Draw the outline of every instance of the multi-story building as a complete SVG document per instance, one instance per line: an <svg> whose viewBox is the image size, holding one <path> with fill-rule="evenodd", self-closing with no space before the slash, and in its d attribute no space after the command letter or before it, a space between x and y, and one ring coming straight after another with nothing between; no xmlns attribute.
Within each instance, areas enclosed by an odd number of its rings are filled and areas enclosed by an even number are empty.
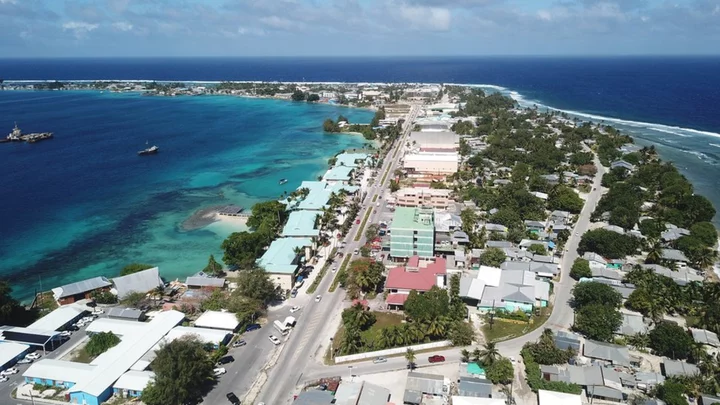
<svg viewBox="0 0 720 405"><path fill-rule="evenodd" d="M402 207L429 207L441 209L445 209L448 207L450 200L450 194L451 190L445 189L415 188L404 188L397 191L396 202L397 206Z"/></svg>
<svg viewBox="0 0 720 405"><path fill-rule="evenodd" d="M412 256L418 256L421 258L432 258L434 255L434 214L432 209L398 207L395 211L390 229L391 229L390 246L390 254L393 259L406 259Z"/></svg>
<svg viewBox="0 0 720 405"><path fill-rule="evenodd" d="M410 177L435 176L450 176L458 171L458 156L457 152L420 152L417 153L405 155L403 159L403 166Z"/></svg>

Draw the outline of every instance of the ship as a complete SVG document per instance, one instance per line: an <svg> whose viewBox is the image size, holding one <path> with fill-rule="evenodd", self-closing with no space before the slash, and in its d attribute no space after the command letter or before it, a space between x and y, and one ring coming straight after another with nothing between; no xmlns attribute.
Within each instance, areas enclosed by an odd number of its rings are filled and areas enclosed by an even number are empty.
<svg viewBox="0 0 720 405"><path fill-rule="evenodd" d="M150 147L138 152L138 155L142 156L146 155L150 155L155 154L159 152L159 147L158 147L154 145Z"/></svg>
<svg viewBox="0 0 720 405"><path fill-rule="evenodd" d="M280 185L286 184L288 181L287 179L283 178L284 179L280 179L279 182Z"/></svg>
<svg viewBox="0 0 720 405"><path fill-rule="evenodd" d="M15 126L12 131L5 139L0 141L4 143L9 142L20 142L35 143L44 140L53 138L53 133L49 132L35 133L23 134L15 122Z"/></svg>

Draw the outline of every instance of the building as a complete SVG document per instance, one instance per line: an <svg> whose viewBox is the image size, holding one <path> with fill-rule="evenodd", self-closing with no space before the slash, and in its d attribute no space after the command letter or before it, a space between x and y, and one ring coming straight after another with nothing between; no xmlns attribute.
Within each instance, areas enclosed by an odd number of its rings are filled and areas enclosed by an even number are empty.
<svg viewBox="0 0 720 405"><path fill-rule="evenodd" d="M330 185L339 184L347 185L352 180L355 167L339 166L335 166L326 172L324 176L323 175L323 180Z"/></svg>
<svg viewBox="0 0 720 405"><path fill-rule="evenodd" d="M631 364L631 357L627 347L608 343L590 340L586 340L584 347L583 354L586 357L603 361L613 365L630 366Z"/></svg>
<svg viewBox="0 0 720 405"><path fill-rule="evenodd" d="M4 370L13 366L16 362L24 357L30 350L30 346L28 345L10 342L0 342L0 370Z"/></svg>
<svg viewBox="0 0 720 405"><path fill-rule="evenodd" d="M663 260L672 261L676 262L680 264L686 264L689 260L682 251L674 249L662 249L661 257Z"/></svg>
<svg viewBox="0 0 720 405"><path fill-rule="evenodd" d="M159 275L159 270L158 266L153 268L137 272L124 276L117 277L112 279L119 299L121 299L132 293L147 293L153 291L159 287L164 287L164 284Z"/></svg>
<svg viewBox="0 0 720 405"><path fill-rule="evenodd" d="M55 331L60 331L64 330L81 318L88 312L85 308L74 304L62 306L52 311L28 326L28 329Z"/></svg>
<svg viewBox="0 0 720 405"><path fill-rule="evenodd" d="M555 345L558 349L565 350L571 349L578 353L579 353L582 345L582 339L580 335L570 332L559 330L555 333L554 341Z"/></svg>
<svg viewBox="0 0 720 405"><path fill-rule="evenodd" d="M155 374L150 371L140 371L130 370L122 375L113 385L113 393L123 398L137 398L142 395L142 391L146 388L148 384L154 380Z"/></svg>
<svg viewBox="0 0 720 405"><path fill-rule="evenodd" d="M44 353L48 350L53 350L57 347L62 344L59 332L52 330L33 329L24 327L6 326L0 326L0 344L9 343L16 343L30 346L33 350L42 349Z"/></svg>
<svg viewBox="0 0 720 405"><path fill-rule="evenodd" d="M434 132L411 132L409 140L413 148L418 148L422 151L456 151L459 147L459 135L449 131L438 131Z"/></svg>
<svg viewBox="0 0 720 405"><path fill-rule="evenodd" d="M135 321L139 321L144 318L144 314L142 310L138 309L131 308L127 308L113 307L114 308L109 308L106 312L107 317L110 319L114 319Z"/></svg>
<svg viewBox="0 0 720 405"><path fill-rule="evenodd" d="M225 278L210 277L201 272L193 276L187 277L185 284L188 289L222 289L225 284Z"/></svg>
<svg viewBox="0 0 720 405"><path fill-rule="evenodd" d="M537 279L534 274L528 271L516 270L505 270L481 265L476 278L462 277L460 284L460 295L472 304L477 306L479 310L484 312L501 309L510 312L520 311L529 312L536 308L548 306L550 286L546 281Z"/></svg>
<svg viewBox="0 0 720 405"><path fill-rule="evenodd" d="M693 282L704 282L704 277L699 275L694 270L686 268L679 268L675 271L663 266L655 264L641 264L642 268L650 269L657 274L670 278L679 285L683 286Z"/></svg>
<svg viewBox="0 0 720 405"><path fill-rule="evenodd" d="M223 344L227 344L232 338L232 334L227 330L222 330L225 328L217 328L211 329L204 327L198 327L176 326L165 337L162 342L168 343L174 340L188 336L192 336L205 343L211 344L216 348Z"/></svg>
<svg viewBox="0 0 720 405"><path fill-rule="evenodd" d="M485 398L491 398L493 385L491 381L483 378L467 377L462 377L461 375L458 385L458 395L466 397Z"/></svg>
<svg viewBox="0 0 720 405"><path fill-rule="evenodd" d="M114 393L114 384L144 356L173 328L183 321L184 314L177 311L166 311L158 314L148 323L143 323L113 320L116 322L122 322L134 325L134 329L127 329L128 334L123 335L119 344L111 348L96 358L88 364L77 363L69 361L49 359L42 359L32 364L23 374L26 383L35 383L62 387L68 390L71 403L98 405L109 398ZM137 391L140 385L132 384L132 391ZM119 390L129 388L118 387Z"/></svg>
<svg viewBox="0 0 720 405"><path fill-rule="evenodd" d="M336 161L335 166L356 167L363 167L372 164L372 158L370 155L363 153L349 153L345 152L340 154L335 157Z"/></svg>
<svg viewBox="0 0 720 405"><path fill-rule="evenodd" d="M439 257L434 259L434 261L421 261L418 256L412 256L404 266L397 267L390 270L385 283L385 288L389 293L386 301L388 305L398 307L403 305L410 291L414 290L422 293L428 291L434 286L444 288L446 284L447 264L445 259Z"/></svg>
<svg viewBox="0 0 720 405"><path fill-rule="evenodd" d="M213 311L206 311L194 322L195 328L204 328L228 331L231 333L235 331L239 325L239 322L235 314L231 312Z"/></svg>
<svg viewBox="0 0 720 405"><path fill-rule="evenodd" d="M65 285L52 289L53 295L56 301L61 305L70 304L80 300L91 298L92 293L98 291L108 291L112 285L108 279L104 277L96 277L93 278Z"/></svg>
<svg viewBox="0 0 720 405"><path fill-rule="evenodd" d="M390 254L393 259L398 259L409 258L413 256L418 256L421 258L432 258L434 255L434 214L432 210L416 208L397 207L393 215L393 220L391 225L390 250Z"/></svg>
<svg viewBox="0 0 720 405"><path fill-rule="evenodd" d="M404 188L397 191L396 196L396 205L399 207L429 207L446 210L450 202L450 196L451 190L445 189L419 188Z"/></svg>
<svg viewBox="0 0 720 405"><path fill-rule="evenodd" d="M452 398L452 404L455 405L506 405L506 400L502 398L488 398L468 397L464 396L454 395Z"/></svg>
<svg viewBox="0 0 720 405"><path fill-rule="evenodd" d="M289 216L287 222L282 231L281 235L284 237L299 237L310 238L319 236L318 221L319 212L315 211L308 211L303 210L299 211L292 211Z"/></svg>
<svg viewBox="0 0 720 405"><path fill-rule="evenodd" d="M689 328L693 338L695 342L705 345L716 347L720 347L720 341L717 334L713 332L703 329Z"/></svg>
<svg viewBox="0 0 720 405"><path fill-rule="evenodd" d="M663 359L663 361L661 364L661 368L665 377L682 376L692 376L700 373L700 369L696 366L687 362L668 359Z"/></svg>
<svg viewBox="0 0 720 405"><path fill-rule="evenodd" d="M623 160L618 160L611 163L610 168L613 169L617 168L621 168L625 169L629 171L634 171L635 169L635 165Z"/></svg>
<svg viewBox="0 0 720 405"><path fill-rule="evenodd" d="M308 193L304 197L289 201L285 201L290 209L307 210L312 210L319 211L326 207L330 198L333 193L338 194L343 190L349 194L353 194L357 192L359 188L355 186L351 186L338 183L330 184L323 181L303 181L298 189L299 190L307 189Z"/></svg>
<svg viewBox="0 0 720 405"><path fill-rule="evenodd" d="M310 390L301 392L293 402L293 405L328 405L333 404L334 398L331 392L326 391L314 390Z"/></svg>
<svg viewBox="0 0 720 405"><path fill-rule="evenodd" d="M581 405L582 403L581 397L580 395L544 390L538 390L538 405Z"/></svg>
<svg viewBox="0 0 720 405"><path fill-rule="evenodd" d="M309 238L281 238L273 241L267 250L258 261L258 266L264 269L269 275L270 279L278 285L284 290L288 290L292 289L298 271L302 265L308 249L312 246L312 240ZM299 249L303 252L298 253L295 249Z"/></svg>
<svg viewBox="0 0 720 405"><path fill-rule="evenodd" d="M421 152L411 154L405 155L403 159L403 167L407 172L409 177L417 177L436 176L440 179L458 172L458 163L459 155L455 152Z"/></svg>
<svg viewBox="0 0 720 405"><path fill-rule="evenodd" d="M605 269L608 263L603 257L596 253L592 252L585 252L582 257L583 259L587 260L589 265L591 269Z"/></svg>
<svg viewBox="0 0 720 405"><path fill-rule="evenodd" d="M421 405L424 394L439 397L443 396L444 377L440 375L428 374L411 371L408 373L403 401L404 404L417 405Z"/></svg>
<svg viewBox="0 0 720 405"><path fill-rule="evenodd" d="M622 323L616 332L618 334L628 336L633 336L639 333L647 334L650 329L650 326L644 322L644 318L641 314L621 312L622 318Z"/></svg>
<svg viewBox="0 0 720 405"><path fill-rule="evenodd" d="M343 381L339 386L334 396L335 400L334 405L387 405L391 394L389 390L385 388L365 381L351 382L347 382Z"/></svg>

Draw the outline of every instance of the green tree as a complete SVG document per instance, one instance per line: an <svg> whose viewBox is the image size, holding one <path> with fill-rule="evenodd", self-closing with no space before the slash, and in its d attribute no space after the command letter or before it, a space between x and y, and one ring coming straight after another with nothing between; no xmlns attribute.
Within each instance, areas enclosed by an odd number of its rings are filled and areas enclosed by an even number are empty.
<svg viewBox="0 0 720 405"><path fill-rule="evenodd" d="M242 232L234 232L224 240L221 246L224 251L223 261L230 266L236 266L243 269L254 268L257 259L263 254L265 247L272 241L272 236L262 232L250 232L244 231Z"/></svg>
<svg viewBox="0 0 720 405"><path fill-rule="evenodd" d="M434 286L424 294L419 294L414 289L410 292L404 306L406 315L415 321L422 322L432 320L436 320L441 317L446 316L450 313L449 308L449 299L447 290Z"/></svg>
<svg viewBox="0 0 720 405"><path fill-rule="evenodd" d="M122 276L128 275L155 267L155 266L147 264L137 263L131 263L122 268L119 275Z"/></svg>
<svg viewBox="0 0 720 405"><path fill-rule="evenodd" d="M277 300L281 293L280 287L275 285L268 277L266 272L261 269L254 269L249 271L241 272L237 278L237 289L233 293L258 300L266 305L272 301Z"/></svg>
<svg viewBox="0 0 720 405"><path fill-rule="evenodd" d="M372 241L378 234L380 227L378 224L372 224L367 227L367 228L365 232L365 236L368 241Z"/></svg>
<svg viewBox="0 0 720 405"><path fill-rule="evenodd" d="M118 302L118 297L114 294L109 291L101 290L97 290L90 293L91 297L96 303L103 304L114 304Z"/></svg>
<svg viewBox="0 0 720 405"><path fill-rule="evenodd" d="M372 326L376 322L376 318L374 314L366 309L361 303L358 303L353 306L342 311L342 319L343 325L346 329L351 328L362 330L360 331L366 330Z"/></svg>
<svg viewBox="0 0 720 405"><path fill-rule="evenodd" d="M592 277L592 273L591 269L587 260L580 258L576 258L570 271L570 275L573 279L578 280L581 278L588 278Z"/></svg>
<svg viewBox="0 0 720 405"><path fill-rule="evenodd" d="M603 229L596 229L584 233L579 244L578 249L579 253L590 252L594 252L599 254L608 259L617 259L624 258L625 256L634 254L640 246L639 240L631 236L619 234L615 232Z"/></svg>
<svg viewBox="0 0 720 405"><path fill-rule="evenodd" d="M416 359L416 355L413 349L411 348L407 348L405 355L405 358L412 369L414 366Z"/></svg>
<svg viewBox="0 0 720 405"><path fill-rule="evenodd" d="M558 210L567 211L574 214L579 214L583 207L584 202L574 190L567 186L558 185L550 192L547 200L548 208L552 210Z"/></svg>
<svg viewBox="0 0 720 405"><path fill-rule="evenodd" d="M91 335L89 340L85 347L85 350L89 356L96 357L113 347L120 343L120 339L116 335L111 332L101 332Z"/></svg>
<svg viewBox="0 0 720 405"><path fill-rule="evenodd" d="M661 221L653 219L645 219L638 224L639 229L642 234L646 237L655 239L659 239L663 231L665 231L665 226Z"/></svg>
<svg viewBox="0 0 720 405"><path fill-rule="evenodd" d="M481 363L485 366L490 366L494 364L500 357L500 355L495 342L487 342L481 351L480 356Z"/></svg>
<svg viewBox="0 0 720 405"><path fill-rule="evenodd" d="M461 353L461 363L468 363L470 360L471 353L466 349L462 349L460 353Z"/></svg>
<svg viewBox="0 0 720 405"><path fill-rule="evenodd" d="M544 245L540 244L533 244L527 249L532 253L538 255L546 255L549 253L548 252Z"/></svg>
<svg viewBox="0 0 720 405"><path fill-rule="evenodd" d="M323 131L332 133L339 132L339 128L338 126L332 119L328 118L323 123Z"/></svg>
<svg viewBox="0 0 720 405"><path fill-rule="evenodd" d="M475 338L475 330L471 324L463 321L458 320L452 323L448 336L449 340L451 341L454 346L466 346L471 345Z"/></svg>
<svg viewBox="0 0 720 405"><path fill-rule="evenodd" d="M399 182L393 179L390 180L390 185L389 187L391 192L397 192L400 188Z"/></svg>
<svg viewBox="0 0 720 405"><path fill-rule="evenodd" d="M714 247L718 240L718 236L717 231L715 227L712 223L708 222L700 222L693 225L690 229L692 236L703 243L708 247Z"/></svg>
<svg viewBox="0 0 720 405"><path fill-rule="evenodd" d="M622 295L608 285L596 282L584 282L576 284L573 290L573 305L577 308L581 308L590 305L605 305L614 308L619 308L622 303Z"/></svg>
<svg viewBox="0 0 720 405"><path fill-rule="evenodd" d="M214 259L214 255L211 254L209 257L207 266L203 269L203 273L204 273L211 276L217 276L222 275L223 272L222 265L219 263Z"/></svg>
<svg viewBox="0 0 720 405"><path fill-rule="evenodd" d="M156 377L142 392L141 400L148 405L182 405L193 402L199 402L208 386L207 382L213 379L213 364L204 349L204 344L194 337L187 337L174 340L156 351L156 356L151 365Z"/></svg>
<svg viewBox="0 0 720 405"><path fill-rule="evenodd" d="M228 298L225 292L220 289L215 290L201 302L200 307L202 311L218 311L222 309L226 309L228 302Z"/></svg>
<svg viewBox="0 0 720 405"><path fill-rule="evenodd" d="M292 101L304 101L306 98L306 94L302 91L298 89L296 90L295 90L291 96Z"/></svg>
<svg viewBox="0 0 720 405"><path fill-rule="evenodd" d="M686 359L690 354L694 342L692 337L681 327L676 324L668 322L659 322L654 329L649 332L650 346L656 354L676 359Z"/></svg>
<svg viewBox="0 0 720 405"><path fill-rule="evenodd" d="M137 308L145 301L147 294L142 292L131 292L124 297L120 302L123 305L128 307Z"/></svg>
<svg viewBox="0 0 720 405"><path fill-rule="evenodd" d="M307 102L316 102L320 100L319 94L313 93L306 96L308 97L306 98Z"/></svg>
<svg viewBox="0 0 720 405"><path fill-rule="evenodd" d="M479 260L480 264L487 266L494 267L498 267L505 261L506 257L505 253L501 249L497 248L488 248L480 255Z"/></svg>
<svg viewBox="0 0 720 405"><path fill-rule="evenodd" d="M282 226L286 221L289 214L285 205L275 200L261 202L253 205L251 214L247 221L247 226L253 230L262 231L275 232L279 231Z"/></svg>
<svg viewBox="0 0 720 405"><path fill-rule="evenodd" d="M688 402L683 394L685 393L686 387L681 383L676 381L670 380L666 380L663 384L659 385L656 389L656 397L664 401L668 405L688 405Z"/></svg>
<svg viewBox="0 0 720 405"><path fill-rule="evenodd" d="M616 309L608 305L596 304L592 304L581 307L576 313L574 329L590 339L607 342L611 340L615 331L622 325L622 316Z"/></svg>
<svg viewBox="0 0 720 405"><path fill-rule="evenodd" d="M508 384L513 381L514 375L514 370L512 362L506 358L500 358L492 363L489 367L486 368L486 377L491 380L495 384Z"/></svg>

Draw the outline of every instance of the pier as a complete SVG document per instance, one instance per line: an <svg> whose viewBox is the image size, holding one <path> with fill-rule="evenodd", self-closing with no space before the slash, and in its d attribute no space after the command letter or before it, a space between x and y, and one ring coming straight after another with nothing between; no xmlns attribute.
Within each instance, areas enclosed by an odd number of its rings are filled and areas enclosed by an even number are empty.
<svg viewBox="0 0 720 405"><path fill-rule="evenodd" d="M239 206L233 205L229 205L219 209L217 212L219 215L244 218L249 218L250 214L244 213L244 208Z"/></svg>

